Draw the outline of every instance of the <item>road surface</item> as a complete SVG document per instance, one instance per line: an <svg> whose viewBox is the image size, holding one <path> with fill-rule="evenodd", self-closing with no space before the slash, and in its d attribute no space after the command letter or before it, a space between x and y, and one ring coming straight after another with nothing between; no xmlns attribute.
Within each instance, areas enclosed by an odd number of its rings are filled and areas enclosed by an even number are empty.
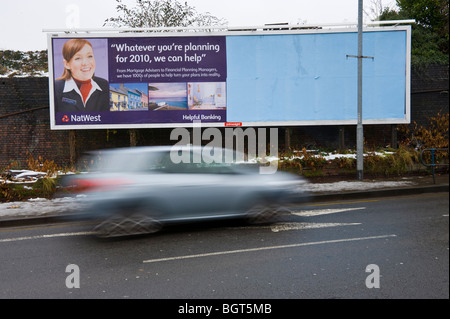
<svg viewBox="0 0 450 319"><path fill-rule="evenodd" d="M386 298L449 298L449 206L448 193L429 194L348 201L312 203L293 208L291 214L275 224L252 226L236 221L194 224L172 227L153 235L107 240L97 239L90 234L92 225L86 222L0 229L0 298L115 298L202 299L217 298L222 300L237 299ZM169 312L181 311L176 303Z"/></svg>

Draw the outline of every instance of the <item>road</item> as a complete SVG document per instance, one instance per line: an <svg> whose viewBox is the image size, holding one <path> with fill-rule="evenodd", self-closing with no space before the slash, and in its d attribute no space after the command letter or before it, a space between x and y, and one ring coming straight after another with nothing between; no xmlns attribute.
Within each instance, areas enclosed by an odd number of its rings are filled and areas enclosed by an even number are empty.
<svg viewBox="0 0 450 319"><path fill-rule="evenodd" d="M91 225L85 222L28 227L0 228L0 298L128 298L233 299L378 298L449 298L449 206L448 193L418 195L337 202L310 203L293 209L291 215L272 225L250 226L241 222L206 223L173 227L156 234L131 238L100 240L89 235Z"/></svg>

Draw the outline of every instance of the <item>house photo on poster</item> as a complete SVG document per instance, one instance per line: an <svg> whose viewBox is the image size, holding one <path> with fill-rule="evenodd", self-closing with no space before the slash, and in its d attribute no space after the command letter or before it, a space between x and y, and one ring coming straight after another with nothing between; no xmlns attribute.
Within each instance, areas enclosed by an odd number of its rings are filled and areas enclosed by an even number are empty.
<svg viewBox="0 0 450 319"><path fill-rule="evenodd" d="M188 88L188 106L190 110L211 109L226 109L226 82L192 82L187 84Z"/></svg>
<svg viewBox="0 0 450 319"><path fill-rule="evenodd" d="M187 83L149 83L148 89L149 91L149 109L157 111L164 110L192 111L199 110L226 110L226 82L189 82Z"/></svg>
<svg viewBox="0 0 450 319"><path fill-rule="evenodd" d="M155 111L171 110L186 111L188 110L187 105L187 87L186 83L148 83L149 97L149 109Z"/></svg>
<svg viewBox="0 0 450 319"><path fill-rule="evenodd" d="M147 84L143 83L114 83L110 85L110 111L148 111L148 88Z"/></svg>

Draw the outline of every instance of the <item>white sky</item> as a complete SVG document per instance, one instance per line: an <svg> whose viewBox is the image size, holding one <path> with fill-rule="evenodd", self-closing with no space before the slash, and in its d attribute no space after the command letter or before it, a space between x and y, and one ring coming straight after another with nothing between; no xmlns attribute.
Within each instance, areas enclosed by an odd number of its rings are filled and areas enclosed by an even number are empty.
<svg viewBox="0 0 450 319"><path fill-rule="evenodd" d="M100 28L107 18L116 16L116 0L0 0L0 50L42 50L47 48L47 39L43 29L58 29L65 28L73 21L77 21L77 28ZM217 17L226 19L230 26L243 26L262 25L268 23L328 23L357 22L358 0L203 0L179 0L183 3L187 1L189 5L195 7L198 12L209 12ZM364 7L368 12L371 8L375 8L374 4L382 2L383 7L395 8L395 0L364 0ZM133 6L134 0L124 0L124 2ZM74 9L78 11L78 20L70 19L76 15Z"/></svg>

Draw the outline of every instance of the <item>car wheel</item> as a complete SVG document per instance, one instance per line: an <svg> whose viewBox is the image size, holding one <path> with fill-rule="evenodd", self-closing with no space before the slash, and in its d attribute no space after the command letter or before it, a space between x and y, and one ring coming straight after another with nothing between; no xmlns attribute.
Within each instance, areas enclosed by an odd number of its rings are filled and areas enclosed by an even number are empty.
<svg viewBox="0 0 450 319"><path fill-rule="evenodd" d="M128 216L120 215L115 215L111 217L106 219L96 226L94 229L94 231L97 237L104 238L126 236L134 235L147 234L154 233L160 230L162 226L160 222L153 218L147 215L143 214L133 214Z"/></svg>
<svg viewBox="0 0 450 319"><path fill-rule="evenodd" d="M270 204L261 202L251 206L247 211L247 220L252 224L264 224L278 222L282 221L286 218L291 215L291 211L289 208L275 204Z"/></svg>
<svg viewBox="0 0 450 319"><path fill-rule="evenodd" d="M271 205L264 203L258 203L253 205L246 211L246 213L248 222L252 224L261 224L273 222L276 216L276 212Z"/></svg>

